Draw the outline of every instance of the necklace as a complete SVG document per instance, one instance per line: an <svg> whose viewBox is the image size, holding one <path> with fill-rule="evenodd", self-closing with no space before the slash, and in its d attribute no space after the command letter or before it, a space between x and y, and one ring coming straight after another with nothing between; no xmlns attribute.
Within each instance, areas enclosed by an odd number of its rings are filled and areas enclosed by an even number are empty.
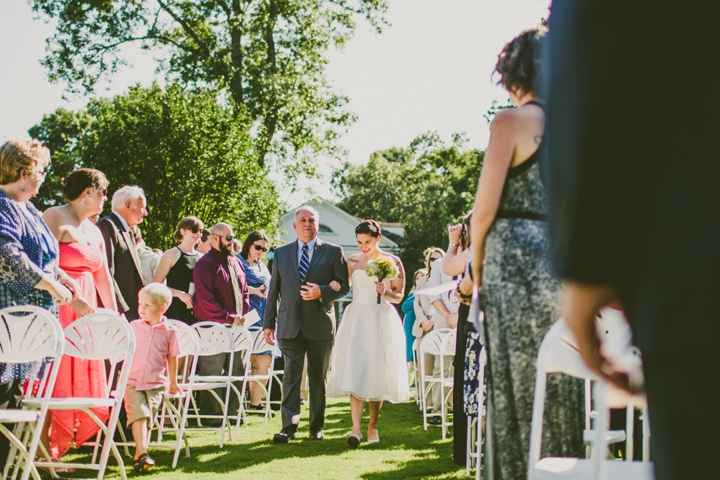
<svg viewBox="0 0 720 480"><path fill-rule="evenodd" d="M83 235L85 235L86 231L85 230L85 226L84 221L80 220L80 219L72 205L68 203L67 206L72 213L75 218L78 222L78 226Z"/></svg>

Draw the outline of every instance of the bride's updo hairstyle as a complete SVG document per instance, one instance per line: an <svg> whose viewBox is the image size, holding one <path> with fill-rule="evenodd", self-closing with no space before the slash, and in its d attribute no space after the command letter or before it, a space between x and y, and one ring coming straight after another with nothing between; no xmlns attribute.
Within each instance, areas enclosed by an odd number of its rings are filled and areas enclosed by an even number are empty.
<svg viewBox="0 0 720 480"><path fill-rule="evenodd" d="M103 191L107 189L109 183L104 174L100 170L85 168L81 168L71 173L68 177L61 180L61 184L63 187L63 195L66 201L70 202L76 200L88 187L99 191Z"/></svg>
<svg viewBox="0 0 720 480"><path fill-rule="evenodd" d="M369 235L374 238L380 237L382 233L381 227L377 221L371 219L369 220L363 220L355 229L355 234L365 234Z"/></svg>
<svg viewBox="0 0 720 480"><path fill-rule="evenodd" d="M497 84L502 84L507 91L512 92L519 88L526 92L537 96L539 89L538 82L540 71L540 48L541 38L547 33L547 27L539 26L533 29L526 30L507 44L499 55L495 70L501 76Z"/></svg>
<svg viewBox="0 0 720 480"><path fill-rule="evenodd" d="M190 231L194 233L203 230L203 223L197 217L193 216L188 216L181 219L177 226L176 230L173 235L173 237L177 242L181 242L183 240L183 236L180 231L181 229Z"/></svg>

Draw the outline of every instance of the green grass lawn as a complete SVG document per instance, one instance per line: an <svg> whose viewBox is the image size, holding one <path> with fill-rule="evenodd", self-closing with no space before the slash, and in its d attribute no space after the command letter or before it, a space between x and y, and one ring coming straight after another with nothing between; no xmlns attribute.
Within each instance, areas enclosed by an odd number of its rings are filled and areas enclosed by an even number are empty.
<svg viewBox="0 0 720 480"><path fill-rule="evenodd" d="M378 426L381 442L373 444L364 443L356 450L350 449L344 441L351 428L348 399L329 399L323 441L313 441L308 438L307 408L303 407L301 426L295 441L285 445L274 445L271 437L282 428L279 415L265 426L260 416L250 414L247 426L242 426L238 435L233 427L233 441L226 441L223 449L218 448L218 434L214 432L189 432L191 458L187 459L181 454L177 469L171 470L172 453L170 449L151 449L150 454L158 464L145 478L188 479L194 478L211 479L266 478L344 479L359 478L371 480L417 478L466 478L464 470L452 462L452 437L442 442L440 427L429 427L427 432L422 429L422 416L415 413L415 402L395 405L385 402ZM106 477L119 478L118 468L112 456ZM65 478L89 478L92 474L92 470L60 475ZM71 452L65 457L69 461L81 460L90 456ZM131 458L127 458L125 466L128 477L134 477ZM367 428L367 407L363 430Z"/></svg>

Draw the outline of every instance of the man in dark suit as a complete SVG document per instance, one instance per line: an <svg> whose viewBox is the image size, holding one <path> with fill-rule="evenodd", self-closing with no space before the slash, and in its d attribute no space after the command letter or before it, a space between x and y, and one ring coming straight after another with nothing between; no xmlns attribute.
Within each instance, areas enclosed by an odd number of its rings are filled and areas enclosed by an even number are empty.
<svg viewBox="0 0 720 480"><path fill-rule="evenodd" d="M300 415L300 389L304 364L306 357L310 397L310 439L322 440L326 399L326 378L336 325L333 302L349 292L348 272L342 247L318 240L319 214L313 207L303 206L296 211L294 226L299 240L276 249L272 269L272 274L264 320L264 334L269 344L274 345L276 326L279 345L284 357L283 395L281 408L283 428L274 438L275 443L287 443L297 431ZM341 287L335 291L330 285L334 281Z"/></svg>
<svg viewBox="0 0 720 480"><path fill-rule="evenodd" d="M634 342L642 350L651 432L651 452L657 480L712 477L720 439L716 431L720 421L716 390L720 379L720 310L717 303L720 280L720 97L720 34L717 27L720 10L718 3L626 2L613 0L553 1L549 30L546 137L548 148L552 246L558 272L566 281L564 316L575 333L586 363L606 379L627 387L626 378L601 353L593 319L600 307L615 299L621 300L634 332Z"/></svg>
<svg viewBox="0 0 720 480"><path fill-rule="evenodd" d="M136 245L135 228L143 221L143 217L147 215L146 200L143 190L136 186L122 186L112 197L112 212L106 217L99 220L97 224L101 231L104 239L109 270L113 279L118 307L128 320L138 319L138 294L143 285L141 264Z"/></svg>

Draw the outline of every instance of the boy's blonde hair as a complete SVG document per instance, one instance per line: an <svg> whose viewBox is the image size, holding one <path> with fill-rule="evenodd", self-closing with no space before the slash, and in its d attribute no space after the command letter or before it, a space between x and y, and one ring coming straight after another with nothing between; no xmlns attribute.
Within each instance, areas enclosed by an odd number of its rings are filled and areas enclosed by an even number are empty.
<svg viewBox="0 0 720 480"><path fill-rule="evenodd" d="M172 292L165 284L154 282L147 285L140 290L139 294L145 295L151 298L154 304L158 306L169 305L172 301Z"/></svg>

